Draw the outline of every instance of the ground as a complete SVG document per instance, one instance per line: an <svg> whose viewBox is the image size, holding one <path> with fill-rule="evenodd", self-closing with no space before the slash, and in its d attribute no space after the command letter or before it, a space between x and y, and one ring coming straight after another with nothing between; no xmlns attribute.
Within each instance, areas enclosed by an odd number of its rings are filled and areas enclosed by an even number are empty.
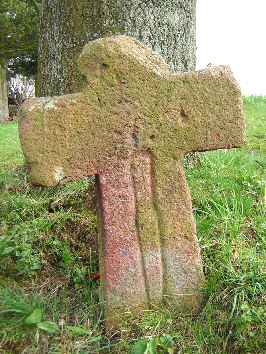
<svg viewBox="0 0 266 354"><path fill-rule="evenodd" d="M47 352L68 353L72 352L93 353L102 352L129 353L137 341L140 354L150 345L150 353L156 344L158 352L195 353L236 353L265 352L264 337L265 321L263 307L265 280L263 251L265 253L264 222L265 197L264 192L266 97L244 97L244 105L248 140L244 148L201 153L187 157L184 162L187 179L189 183L206 278L205 298L206 304L199 314L195 315L159 310L147 311L137 318L129 313L117 332L109 334L104 332L102 310L98 302L98 289L99 279L90 277L91 273L98 273L97 252L97 222L94 185L93 177L48 190L30 187L17 134L17 125L15 121L0 125L0 256L1 260L0 277L0 348L3 353L32 353Z"/></svg>

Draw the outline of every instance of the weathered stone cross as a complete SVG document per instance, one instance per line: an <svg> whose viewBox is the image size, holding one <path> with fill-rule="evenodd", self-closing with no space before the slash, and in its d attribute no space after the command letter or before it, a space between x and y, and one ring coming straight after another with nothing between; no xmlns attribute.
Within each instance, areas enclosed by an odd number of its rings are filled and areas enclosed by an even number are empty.
<svg viewBox="0 0 266 354"><path fill-rule="evenodd" d="M149 304L158 305L162 300L171 307L183 306L197 308L202 300L203 273L188 187L181 162L187 152L236 147L244 145L244 123L241 92L229 68L223 66L190 73L170 75L162 58L135 39L124 36L117 36L96 40L85 46L79 60L80 70L88 77L88 87L81 93L49 98L35 98L25 102L20 111L19 128L21 142L32 183L36 185L50 186L75 180L85 176L96 175L99 199L100 234L99 238L100 270L105 276L101 278L102 297L108 316L112 315L116 309L129 307L136 311L149 308Z"/></svg>

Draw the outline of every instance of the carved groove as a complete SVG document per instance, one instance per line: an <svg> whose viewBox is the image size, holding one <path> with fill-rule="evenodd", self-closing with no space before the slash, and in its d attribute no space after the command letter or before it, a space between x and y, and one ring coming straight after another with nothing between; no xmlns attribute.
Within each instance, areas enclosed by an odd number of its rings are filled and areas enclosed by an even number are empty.
<svg viewBox="0 0 266 354"><path fill-rule="evenodd" d="M131 164L130 169L131 167L131 177L133 185L134 194L135 212L135 220L136 220L135 224L136 232L138 240L139 247L141 255L142 267L142 272L144 280L146 293L147 299L150 300L149 297L148 285L147 274L145 267L145 264L143 250L140 234L140 226L138 220L138 204L137 199L138 201L137 192L137 188L136 177L134 171L134 164Z"/></svg>

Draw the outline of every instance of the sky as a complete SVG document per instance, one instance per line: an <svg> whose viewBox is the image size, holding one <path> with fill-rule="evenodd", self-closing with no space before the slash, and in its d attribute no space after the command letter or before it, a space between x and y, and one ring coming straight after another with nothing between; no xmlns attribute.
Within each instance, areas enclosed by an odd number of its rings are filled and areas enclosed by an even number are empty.
<svg viewBox="0 0 266 354"><path fill-rule="evenodd" d="M197 0L197 69L204 69L210 62L213 66L220 65L229 65L241 88L243 94L249 95L253 94L260 95L266 95L266 0Z"/></svg>

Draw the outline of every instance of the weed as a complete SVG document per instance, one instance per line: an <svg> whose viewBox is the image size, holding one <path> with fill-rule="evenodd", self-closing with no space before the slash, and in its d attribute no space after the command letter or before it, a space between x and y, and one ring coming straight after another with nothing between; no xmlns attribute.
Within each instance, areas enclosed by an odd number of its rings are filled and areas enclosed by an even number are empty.
<svg viewBox="0 0 266 354"><path fill-rule="evenodd" d="M162 308L146 311L136 317L129 312L124 321L119 324L120 329L109 338L104 334L102 309L99 303L99 279L90 277L90 273L99 274L97 258L97 222L94 185L93 179L85 179L47 190L32 187L29 183L18 139L16 122L0 125L0 257L1 261L0 276L0 335L0 346L4 352L77 352L88 353L101 351L118 353L141 352L172 352L201 353L264 352L265 316L264 312L265 278L264 256L265 252L265 140L266 96L244 97L244 105L248 140L245 148L199 153L185 159L184 166L191 194L206 279L206 305L198 315L187 314Z"/></svg>

